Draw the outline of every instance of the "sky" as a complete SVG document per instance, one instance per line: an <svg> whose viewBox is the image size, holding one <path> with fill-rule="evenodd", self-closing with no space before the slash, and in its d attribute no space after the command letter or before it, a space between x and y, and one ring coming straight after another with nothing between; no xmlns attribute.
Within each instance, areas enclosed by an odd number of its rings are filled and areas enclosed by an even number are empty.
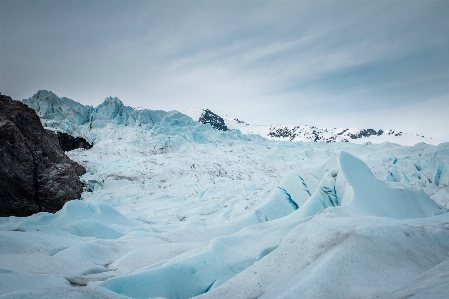
<svg viewBox="0 0 449 299"><path fill-rule="evenodd" d="M85 104L96 106L109 96L118 97L128 106L167 110L182 110L189 107L207 108L221 115L228 115L252 124L305 124L323 127L394 129L449 142L449 1L194 1L81 1L41 1L0 0L0 92L19 100L30 97L39 90L44 89Z"/></svg>

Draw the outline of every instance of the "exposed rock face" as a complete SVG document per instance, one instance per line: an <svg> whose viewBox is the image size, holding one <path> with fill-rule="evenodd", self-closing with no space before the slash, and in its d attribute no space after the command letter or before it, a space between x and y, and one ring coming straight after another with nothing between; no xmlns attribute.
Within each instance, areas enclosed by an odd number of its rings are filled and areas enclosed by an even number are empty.
<svg viewBox="0 0 449 299"><path fill-rule="evenodd" d="M199 122L205 124L209 123L214 129L218 130L227 131L228 129L223 118L209 110L210 109L206 109L203 113L199 119Z"/></svg>
<svg viewBox="0 0 449 299"><path fill-rule="evenodd" d="M83 138L79 137L74 137L66 133L62 132L58 132L57 134L60 146L63 151L69 151L80 148L88 149L92 148L92 144L91 144Z"/></svg>
<svg viewBox="0 0 449 299"><path fill-rule="evenodd" d="M277 126L270 127L270 130L267 136L281 139L287 139L287 138L291 141L295 140L297 137L306 139L308 141L318 142L321 141L328 143L335 143L337 139L335 134L322 134L328 132L313 126L298 125L296 126L285 126L279 125ZM342 142L348 142L343 139Z"/></svg>
<svg viewBox="0 0 449 299"><path fill-rule="evenodd" d="M86 172L84 167L69 159L60 148L57 136L52 132L44 129L35 111L18 101L14 100L7 96L0 95L0 216L27 216L42 211L55 212L62 208L65 202L79 198L83 190L82 184L78 177Z"/></svg>
<svg viewBox="0 0 449 299"><path fill-rule="evenodd" d="M380 136L383 134L383 130L376 131L372 129L363 129L357 134L349 134L348 136L353 139L361 138L363 137L376 136ZM400 135L395 135L398 136Z"/></svg>

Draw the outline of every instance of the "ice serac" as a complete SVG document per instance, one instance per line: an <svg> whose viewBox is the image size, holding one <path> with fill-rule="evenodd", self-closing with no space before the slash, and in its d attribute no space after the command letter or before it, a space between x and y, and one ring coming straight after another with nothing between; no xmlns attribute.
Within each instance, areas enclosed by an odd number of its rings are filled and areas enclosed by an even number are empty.
<svg viewBox="0 0 449 299"><path fill-rule="evenodd" d="M394 187L378 180L363 161L346 152L342 152L336 157L331 159L321 167L321 179L317 187L304 204L298 209L297 213L302 217L313 216L324 209L331 207L337 207L346 213L367 216L376 216L400 219L407 219L433 216L448 212L445 208L441 207L426 194L422 190L416 191L404 188Z"/></svg>
<svg viewBox="0 0 449 299"><path fill-rule="evenodd" d="M89 118L89 122L90 128L100 128L111 122L115 124L129 126L140 126L150 128L154 127L158 123L178 112L169 112L158 110L150 110L146 109L140 110L136 110L129 106L125 106L118 98L107 97L104 102L95 108L92 112Z"/></svg>
<svg viewBox="0 0 449 299"><path fill-rule="evenodd" d="M388 217L399 219L404 219L428 217L438 215L448 211L440 206L421 190L417 191L404 188L394 188L376 179L365 163L346 152L341 152L339 156L339 162L342 173L353 190L353 198L347 204L346 211L360 215Z"/></svg>
<svg viewBox="0 0 449 299"><path fill-rule="evenodd" d="M57 95L50 91L40 90L31 97L21 101L36 112L45 127L69 133L75 130L80 126L88 122L90 115L93 110L93 106L86 106L65 97L60 98Z"/></svg>
<svg viewBox="0 0 449 299"><path fill-rule="evenodd" d="M56 212L69 200L78 199L83 191L83 186L78 177L86 172L84 167L69 159L60 148L57 137L53 132L44 129L36 112L20 102L14 100L7 96L0 95L0 210L0 216L26 216L41 211Z"/></svg>
<svg viewBox="0 0 449 299"><path fill-rule="evenodd" d="M181 114L175 111L168 112L159 110L150 110L146 109L140 110L136 110L129 106L125 106L122 101L115 97L107 97L101 104L96 107L81 104L65 97L60 98L51 91L41 90L30 98L22 100L23 103L35 110L41 119L42 124L49 129L69 134L74 137L85 138L89 131L96 128L102 128L109 124L136 127L141 127L152 128L157 124L163 121L169 121L173 118L178 119L182 119ZM191 120L185 115L186 120L181 120L187 123ZM172 116L177 115L177 117ZM90 142L90 140L85 141Z"/></svg>

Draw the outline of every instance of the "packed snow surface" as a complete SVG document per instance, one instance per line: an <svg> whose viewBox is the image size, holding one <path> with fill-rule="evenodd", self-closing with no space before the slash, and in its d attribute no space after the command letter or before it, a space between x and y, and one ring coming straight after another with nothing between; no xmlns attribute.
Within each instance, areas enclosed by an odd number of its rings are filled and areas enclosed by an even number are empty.
<svg viewBox="0 0 449 299"><path fill-rule="evenodd" d="M235 131L217 131L178 112L157 112L146 110L130 110L114 99L108 98L100 108L92 108L88 122L69 111L78 104L67 101L67 107L56 101L52 107L58 107L73 120L65 121L41 102L36 104L53 129L75 132L94 143L93 149L68 151L69 156L86 167L88 172L81 178L87 186L81 200L70 201L57 214L41 213L28 217L0 217L0 298L192 298L368 298L447 298L449 291L449 174L449 144L431 145L421 143L411 147L388 143L376 144L280 142Z"/></svg>

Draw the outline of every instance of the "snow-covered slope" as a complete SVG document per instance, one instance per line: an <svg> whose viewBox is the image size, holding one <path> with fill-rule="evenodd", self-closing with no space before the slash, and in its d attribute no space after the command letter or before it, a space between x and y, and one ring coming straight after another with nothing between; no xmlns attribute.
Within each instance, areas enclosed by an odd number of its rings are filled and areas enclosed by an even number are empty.
<svg viewBox="0 0 449 299"><path fill-rule="evenodd" d="M395 143L402 145L414 145L422 142L435 145L443 142L426 137L392 130L383 130L348 128L334 128L330 129L322 128L306 125L252 125L244 122L238 119L226 116L222 117L207 109L193 108L189 108L181 112L203 123L210 123L216 130L239 130L245 134L257 134L272 140L293 141L305 141L333 143L336 142L350 142L358 144L362 144L367 142L378 143L388 142Z"/></svg>
<svg viewBox="0 0 449 299"><path fill-rule="evenodd" d="M255 135L245 135L236 130L219 131L176 112L161 112L157 121L137 124L129 121L128 110L114 100L103 105L106 109L91 108L99 117L69 128L95 141L92 149L67 152L69 156L86 167L88 171L82 178L86 185L82 201L72 201L56 214L40 213L26 218L10 217L0 219L0 298L192 298L327 298L446 298L449 291L449 212L449 143L436 146L422 143L410 147L389 143L377 144L280 142ZM62 117L52 122L42 119L60 131L65 122Z"/></svg>
<svg viewBox="0 0 449 299"><path fill-rule="evenodd" d="M107 97L104 102L95 108L91 106L86 106L65 97L60 98L50 91L41 90L28 99L22 101L36 111L45 126L54 130L61 131L77 136L82 136L82 132L79 130L80 126L88 124L90 129L94 126L100 127L110 122L130 126L142 126L150 128L168 117L180 112L173 111L169 112L136 108L126 106L117 98ZM421 142L436 145L442 142L422 136L389 130L383 130L347 128L340 128L324 129L306 125L251 125L235 118L222 117L207 109L189 108L181 112L194 120L204 124L210 124L214 129L223 131L232 130L238 130L244 134L256 134L271 140L292 141L304 141L333 143L338 142L347 142L362 144L367 142L378 143L389 142L404 145L414 145Z"/></svg>

